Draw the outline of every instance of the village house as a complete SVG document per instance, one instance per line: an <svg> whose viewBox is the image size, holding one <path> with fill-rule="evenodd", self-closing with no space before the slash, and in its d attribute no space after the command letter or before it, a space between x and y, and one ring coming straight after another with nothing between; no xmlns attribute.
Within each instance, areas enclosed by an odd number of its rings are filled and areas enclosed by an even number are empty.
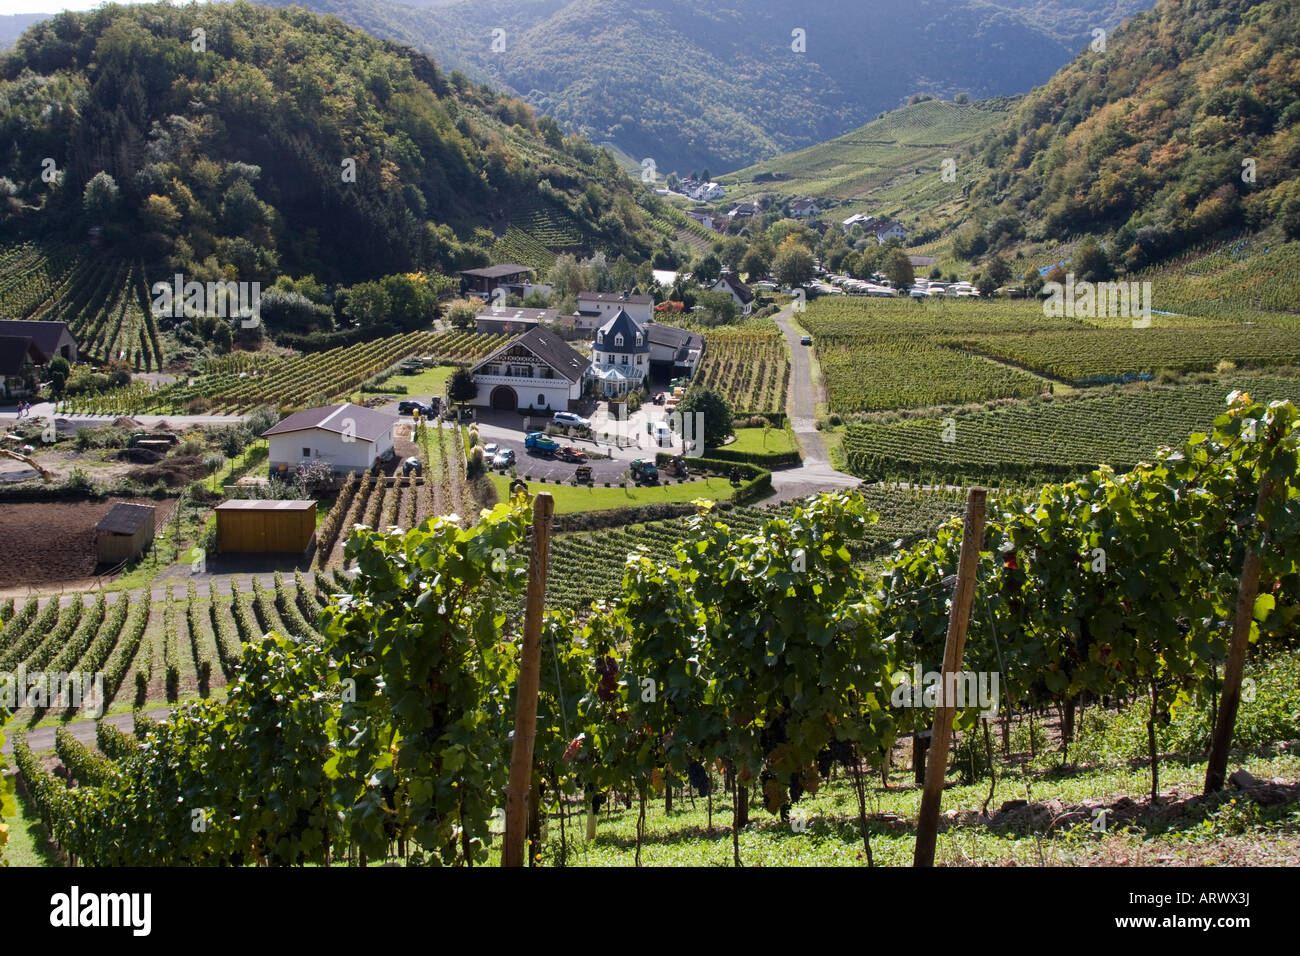
<svg viewBox="0 0 1300 956"><path fill-rule="evenodd" d="M591 363L550 330L537 326L511 340L478 362L471 371L479 392L469 404L493 409L526 411L547 410L554 411L569 410L570 403L581 398L584 378Z"/></svg>
<svg viewBox="0 0 1300 956"><path fill-rule="evenodd" d="M729 293L738 306L740 314L744 316L751 314L755 297L753 292L740 280L738 276L728 270L724 270L719 278L710 289L714 291L721 291Z"/></svg>
<svg viewBox="0 0 1300 956"><path fill-rule="evenodd" d="M625 311L640 324L644 324L652 320L654 302L652 296L624 293L580 292L577 297L577 311L574 316L574 325L578 330L591 331L603 325L620 311Z"/></svg>
<svg viewBox="0 0 1300 956"><path fill-rule="evenodd" d="M517 335L541 324L556 324L559 320L558 310L517 307L489 306L476 316L476 331L480 333Z"/></svg>
<svg viewBox="0 0 1300 956"><path fill-rule="evenodd" d="M56 321L4 320L0 322L0 337L28 337L50 361L59 356L71 363L76 363L79 358L78 343L71 333L66 323Z"/></svg>
<svg viewBox="0 0 1300 956"><path fill-rule="evenodd" d="M808 218L820 215L822 209L815 200L807 199L802 199L796 201L790 205L790 215L795 218Z"/></svg>
<svg viewBox="0 0 1300 956"><path fill-rule="evenodd" d="M398 421L398 416L349 403L298 410L262 434L268 440L270 473L286 477L300 465L316 462L328 463L336 474L369 469L377 462L390 458L393 452L394 428Z"/></svg>
<svg viewBox="0 0 1300 956"><path fill-rule="evenodd" d="M761 215L761 208L758 204L750 202L741 202L732 207L728 214L728 219L733 222L743 219L752 218Z"/></svg>
<svg viewBox="0 0 1300 956"><path fill-rule="evenodd" d="M686 213L687 217L702 225L704 228L712 230L714 227L714 218L711 212L706 210L688 210Z"/></svg>
<svg viewBox="0 0 1300 956"><path fill-rule="evenodd" d="M30 337L20 336L0 335L0 398L21 399L27 398L34 394L40 377L40 370L48 364L48 358Z"/></svg>
<svg viewBox="0 0 1300 956"><path fill-rule="evenodd" d="M462 278L462 294L490 298L497 288L503 289L506 294L526 295L525 288L531 288L530 277L534 270L530 267L512 263L506 263L476 269L462 270L457 273Z"/></svg>

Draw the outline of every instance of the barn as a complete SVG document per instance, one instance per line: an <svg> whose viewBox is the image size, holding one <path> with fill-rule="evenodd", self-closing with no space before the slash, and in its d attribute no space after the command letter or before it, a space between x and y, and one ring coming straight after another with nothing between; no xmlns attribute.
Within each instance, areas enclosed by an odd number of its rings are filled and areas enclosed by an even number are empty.
<svg viewBox="0 0 1300 956"><path fill-rule="evenodd" d="M155 532L155 507L124 502L115 504L95 526L98 561L102 564L115 564L138 557L151 545Z"/></svg>
<svg viewBox="0 0 1300 956"><path fill-rule="evenodd" d="M219 551L223 553L278 553L301 554L309 548L315 536L316 518L316 502L312 500L248 500L238 499L224 502L216 508Z"/></svg>

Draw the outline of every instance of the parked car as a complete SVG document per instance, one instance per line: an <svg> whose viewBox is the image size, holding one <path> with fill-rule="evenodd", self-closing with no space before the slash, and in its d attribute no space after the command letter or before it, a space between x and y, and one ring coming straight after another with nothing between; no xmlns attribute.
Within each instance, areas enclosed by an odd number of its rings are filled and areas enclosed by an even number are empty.
<svg viewBox="0 0 1300 956"><path fill-rule="evenodd" d="M488 443L483 446L483 453L486 460L490 462L495 456L500 449L498 443Z"/></svg>
<svg viewBox="0 0 1300 956"><path fill-rule="evenodd" d="M665 405L665 392L659 392L655 394L653 400L653 404L658 405Z"/></svg>
<svg viewBox="0 0 1300 956"><path fill-rule="evenodd" d="M418 457L413 456L405 459L402 464L402 472L403 476L411 476L412 474L418 476L422 475L422 465Z"/></svg>
<svg viewBox="0 0 1300 956"><path fill-rule="evenodd" d="M495 469L502 469L507 468L515 464L516 460L516 455L513 449L505 448L497 452L492 460L492 467Z"/></svg>
<svg viewBox="0 0 1300 956"><path fill-rule="evenodd" d="M541 432L531 432L526 436L525 443L525 448L545 453L553 453L559 449L559 443L553 439Z"/></svg>
<svg viewBox="0 0 1300 956"><path fill-rule="evenodd" d="M574 463L583 463L586 459L585 452L577 447L571 446L563 446L558 453L559 457L564 461Z"/></svg>
<svg viewBox="0 0 1300 956"><path fill-rule="evenodd" d="M591 424L590 420L571 412L559 412L554 415L552 420L554 424L562 426L574 426L590 428Z"/></svg>
<svg viewBox="0 0 1300 956"><path fill-rule="evenodd" d="M430 404L416 400L404 400L399 403L398 410L399 414L404 415L418 413L422 417L429 417L436 414L436 408Z"/></svg>
<svg viewBox="0 0 1300 956"><path fill-rule="evenodd" d="M593 479L592 467L588 465L581 465L575 469L575 481L579 483L591 483Z"/></svg>
<svg viewBox="0 0 1300 956"><path fill-rule="evenodd" d="M808 346L812 345L812 339L810 335L804 335L801 339L800 344L804 346Z"/></svg>

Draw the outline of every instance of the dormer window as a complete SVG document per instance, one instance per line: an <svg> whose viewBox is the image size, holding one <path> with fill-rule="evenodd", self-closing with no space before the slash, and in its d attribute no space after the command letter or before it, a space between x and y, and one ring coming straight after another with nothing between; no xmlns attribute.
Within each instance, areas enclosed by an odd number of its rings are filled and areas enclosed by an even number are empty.
<svg viewBox="0 0 1300 956"><path fill-rule="evenodd" d="M637 333L636 338L636 344L639 348L643 342L643 337L641 333Z"/></svg>
<svg viewBox="0 0 1300 956"><path fill-rule="evenodd" d="M622 347L624 343L624 338L621 332L615 336L615 347Z"/></svg>
<svg viewBox="0 0 1300 956"><path fill-rule="evenodd" d="M604 340L604 335L603 331L599 331L597 337L597 342L603 344Z"/></svg>

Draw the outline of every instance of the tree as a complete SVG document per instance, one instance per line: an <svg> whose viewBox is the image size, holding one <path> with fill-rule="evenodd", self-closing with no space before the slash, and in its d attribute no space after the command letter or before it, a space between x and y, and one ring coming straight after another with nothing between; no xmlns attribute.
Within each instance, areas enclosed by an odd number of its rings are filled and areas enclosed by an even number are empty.
<svg viewBox="0 0 1300 956"><path fill-rule="evenodd" d="M717 281L721 273L721 264L717 256L711 253L698 260L694 265L693 276L698 283L703 286L710 286Z"/></svg>
<svg viewBox="0 0 1300 956"><path fill-rule="evenodd" d="M51 381L56 392L61 392L71 372L71 367L67 359L61 356L57 356L50 363L48 368Z"/></svg>
<svg viewBox="0 0 1300 956"><path fill-rule="evenodd" d="M773 257L773 250L768 242L755 242L746 250L737 267L737 271L747 276L749 280L766 277L770 271Z"/></svg>
<svg viewBox="0 0 1300 956"><path fill-rule="evenodd" d="M716 447L733 433L732 417L733 413L725 398L719 393L711 389L699 387L691 387L678 407L684 424L688 417L700 412L703 416L702 429L695 427L696 418L690 417L692 433L698 441L698 432L702 430L705 447Z"/></svg>
<svg viewBox="0 0 1300 956"><path fill-rule="evenodd" d="M812 254L808 248L793 237L788 237L781 245L772 264L772 271L783 286L792 287L801 286L812 278L814 270L814 262Z"/></svg>
<svg viewBox="0 0 1300 956"><path fill-rule="evenodd" d="M86 183L83 193L83 207L92 221L101 223L110 220L116 211L120 200L120 190L114 178L106 172L100 171Z"/></svg>
<svg viewBox="0 0 1300 956"><path fill-rule="evenodd" d="M476 318L482 308L481 304L477 305L471 300L459 299L447 304L446 311L447 320L457 329L468 329L474 326Z"/></svg>
<svg viewBox="0 0 1300 956"><path fill-rule="evenodd" d="M726 325L735 321L738 309L734 299L730 293L722 291L703 291L696 297L697 317L703 324L709 326Z"/></svg>
<svg viewBox="0 0 1300 956"><path fill-rule="evenodd" d="M900 250L895 250L892 256L886 264L885 272L894 288L901 294L906 294L915 281L914 269L908 256Z"/></svg>
<svg viewBox="0 0 1300 956"><path fill-rule="evenodd" d="M977 276L975 283L977 289L982 297L991 297L996 291L999 286L999 284L987 270Z"/></svg>
<svg viewBox="0 0 1300 956"><path fill-rule="evenodd" d="M1098 282L1109 280L1113 273L1106 254L1091 236L1086 236L1080 243L1075 252L1071 265L1077 281Z"/></svg>
<svg viewBox="0 0 1300 956"><path fill-rule="evenodd" d="M467 368L462 367L457 369L450 378L448 384L448 399L455 404L460 404L470 401L478 395L478 386L471 371Z"/></svg>
<svg viewBox="0 0 1300 956"><path fill-rule="evenodd" d="M988 260L984 270L994 283L995 289L1006 284L1011 277L1011 269L1007 262L1001 256L995 255Z"/></svg>

